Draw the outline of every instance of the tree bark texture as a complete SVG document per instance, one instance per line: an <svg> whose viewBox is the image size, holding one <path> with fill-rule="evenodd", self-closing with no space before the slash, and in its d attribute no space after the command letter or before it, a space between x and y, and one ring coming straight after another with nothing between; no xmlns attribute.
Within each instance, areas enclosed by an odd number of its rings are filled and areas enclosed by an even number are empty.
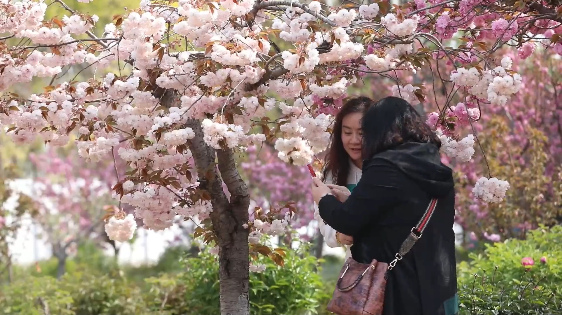
<svg viewBox="0 0 562 315"><path fill-rule="evenodd" d="M320 259L322 256L323 252L324 238L320 230L317 230L317 237L315 247L315 254L316 258Z"/></svg>
<svg viewBox="0 0 562 315"><path fill-rule="evenodd" d="M60 244L61 243L57 243L52 245L53 254L57 259L58 264L57 265L57 272L56 276L58 280L59 279L66 273L66 261L68 257L67 253L66 255L65 247Z"/></svg>
<svg viewBox="0 0 562 315"><path fill-rule="evenodd" d="M200 122L196 120L190 120L186 125L194 130L195 136L188 144L194 158L200 183L200 189L209 191L213 209L211 216L214 231L217 237L219 252L220 301L221 315L249 315L249 259L248 230L243 228L243 224L247 223L248 219L249 195L248 189L237 170L233 151L229 149L214 150L203 141L203 133ZM230 199L226 196L222 186L223 180L226 185L230 194Z"/></svg>

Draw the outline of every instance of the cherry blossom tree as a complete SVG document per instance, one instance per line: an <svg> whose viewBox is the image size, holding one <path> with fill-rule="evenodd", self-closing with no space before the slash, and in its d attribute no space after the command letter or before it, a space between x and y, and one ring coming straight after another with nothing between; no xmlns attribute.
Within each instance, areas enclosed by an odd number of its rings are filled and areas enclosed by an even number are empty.
<svg viewBox="0 0 562 315"><path fill-rule="evenodd" d="M61 0L54 0L52 5L65 7L69 16L44 20L47 4L40 1L0 0L0 74L0 91L4 91L0 105L0 121L15 142L27 142L39 137L54 146L65 145L75 133L79 155L90 161L108 159L120 143L116 154L128 163L130 171L116 182L114 190L120 202L135 207L134 215L147 227L158 230L170 227L178 215L201 223L195 233L219 247L221 314L249 314L248 281L251 257L263 253L281 264L283 252L274 250L248 237L251 233L280 234L295 211L292 207L284 219L259 215L252 220L249 215L250 193L236 166L235 151L266 141L273 143L282 161L303 167L326 147L330 132L331 116L325 112L327 107L340 104L348 88L364 75L385 77L393 81L392 92L415 105L424 99L428 88L400 79L399 73L415 73L438 62L448 61L455 65L451 73L442 74L443 78L454 83L449 95L461 95L469 100L470 115L487 111L486 104L505 105L521 87L521 76L511 69L512 61L496 52L507 44L522 48L533 41L544 41L550 30L549 47L560 53L561 11L559 4L530 1L501 2L490 0L430 1L419 0L401 5L392 5L385 1L329 7L318 2L242 0L197 1L193 0L142 0L139 9L114 17L114 23L105 25L103 35L92 32L98 18L74 10ZM509 185L504 179L482 177L472 193L485 202L500 202ZM439 128L446 151L460 161L468 161L473 154L472 141L457 139L445 128ZM119 239L132 234L132 219L119 209L105 226L110 238ZM42 93L19 95L8 92L15 84L29 82L37 77L50 77L52 82ZM78 82L64 77L64 69L83 64L96 70L88 80ZM431 119L442 122L450 103L438 105L442 113Z"/></svg>
<svg viewBox="0 0 562 315"><path fill-rule="evenodd" d="M75 250L79 242L87 238L104 242L104 238L99 235L102 230L104 213L112 210L114 202L111 197L111 184L117 180L113 163L93 163L89 165L80 167L80 160L73 150L66 155L51 148L38 154L30 154L30 159L35 167L36 176L33 180L32 194L30 196L36 205L38 213L34 220L40 225L44 239L51 247L53 255L58 260L57 277L63 276L67 259Z"/></svg>
<svg viewBox="0 0 562 315"><path fill-rule="evenodd" d="M539 43L528 43L516 51L504 48L501 52L513 59L513 70L525 74L522 78L521 91L512 98L506 106L491 104L469 125L465 123L464 129L479 135L481 147L486 154L478 155L467 163L456 164L458 184L466 188L474 187L478 180L477 174L480 170L511 179L511 186L505 202L498 204L489 204L474 200L470 189L462 189L458 195L457 206L457 220L466 230L471 231L471 237L497 241L509 237L525 238L525 232L542 224L550 225L555 223L562 213L561 203L562 199L560 170L562 130L562 99L559 92L562 85L562 76L560 76L560 56L553 50L548 49L550 40ZM467 108L465 100L453 97L452 105L447 111L445 119L451 126L458 127L458 120L467 122ZM445 94L436 92L435 98L444 98ZM464 128L451 128L458 134ZM430 117L440 116L434 112Z"/></svg>

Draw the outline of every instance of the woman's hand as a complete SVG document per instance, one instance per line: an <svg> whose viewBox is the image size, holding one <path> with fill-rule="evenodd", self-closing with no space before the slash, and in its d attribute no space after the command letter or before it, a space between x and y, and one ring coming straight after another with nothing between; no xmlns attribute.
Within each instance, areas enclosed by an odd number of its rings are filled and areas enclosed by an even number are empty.
<svg viewBox="0 0 562 315"><path fill-rule="evenodd" d="M330 189L332 194L341 202L345 202L350 195L351 193L347 187L329 184L327 185Z"/></svg>
<svg viewBox="0 0 562 315"><path fill-rule="evenodd" d="M329 187L324 184L321 180L317 178L313 178L312 187L312 193L314 201L318 204L321 198L327 194L331 193L331 191Z"/></svg>
<svg viewBox="0 0 562 315"><path fill-rule="evenodd" d="M352 245L353 243L353 237L348 235L343 234L339 232L336 232L336 241L341 244L344 245Z"/></svg>

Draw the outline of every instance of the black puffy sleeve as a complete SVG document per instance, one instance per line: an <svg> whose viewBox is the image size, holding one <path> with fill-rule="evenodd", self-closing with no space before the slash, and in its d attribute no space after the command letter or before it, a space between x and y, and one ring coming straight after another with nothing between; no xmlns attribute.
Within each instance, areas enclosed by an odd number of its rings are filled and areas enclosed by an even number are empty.
<svg viewBox="0 0 562 315"><path fill-rule="evenodd" d="M344 203L338 201L336 197L331 195L327 195L321 198L319 202L319 212L322 219L329 225L339 232L348 235L352 235L357 234L379 216L387 209L392 208L400 199L400 189L401 183L404 179L404 175L397 167L386 161L382 160L378 160L369 166L363 173L362 177L348 198Z"/></svg>

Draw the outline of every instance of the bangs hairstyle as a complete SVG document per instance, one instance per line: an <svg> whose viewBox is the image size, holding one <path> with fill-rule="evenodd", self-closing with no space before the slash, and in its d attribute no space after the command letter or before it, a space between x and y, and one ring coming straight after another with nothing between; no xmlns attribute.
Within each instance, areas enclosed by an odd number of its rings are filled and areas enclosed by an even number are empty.
<svg viewBox="0 0 562 315"><path fill-rule="evenodd" d="M414 108L408 102L401 98L395 97L387 97L378 101L375 105L365 112L362 122L363 139L362 152L363 159L367 160L372 158L376 154L396 147L402 144L411 142L422 143L431 143L440 148L442 143L436 134Z"/></svg>
<svg viewBox="0 0 562 315"><path fill-rule="evenodd" d="M348 115L354 113L363 113L374 104L373 100L367 97L357 97L349 100L343 105L339 113L336 115L332 133L330 143L326 157L326 165L323 172L323 179L325 180L330 173L333 179L333 183L337 185L344 186L347 184L347 178L350 171L349 156L345 150L344 147L341 136L342 136L343 119Z"/></svg>

